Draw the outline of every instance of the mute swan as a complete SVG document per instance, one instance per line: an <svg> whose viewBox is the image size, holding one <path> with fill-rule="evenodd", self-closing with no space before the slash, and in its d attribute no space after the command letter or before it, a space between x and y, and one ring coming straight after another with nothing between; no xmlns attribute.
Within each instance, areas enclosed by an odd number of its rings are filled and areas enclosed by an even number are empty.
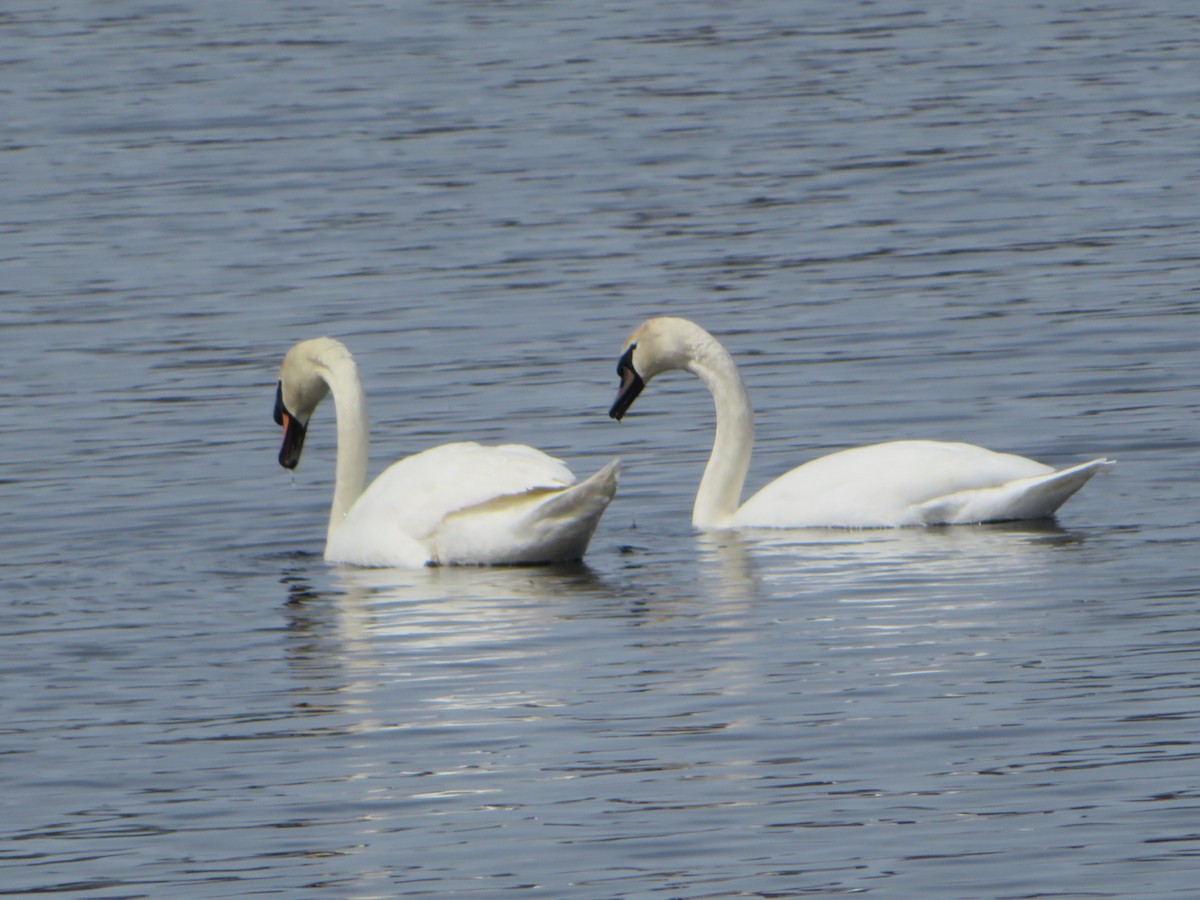
<svg viewBox="0 0 1200 900"><path fill-rule="evenodd" d="M622 382L609 416L619 421L651 378L665 370L682 369L696 374L712 393L716 409L716 438L694 502L693 526L701 530L749 527L885 527L944 524L964 524L1048 517L1098 471L1113 464L1104 457L1059 471L1033 460L968 444L918 440L895 441L844 450L805 463L771 482L739 507L740 498L751 455L754 427L747 393L731 356L709 332L685 319L663 317L646 320L626 340L617 370Z"/></svg>
<svg viewBox="0 0 1200 900"><path fill-rule="evenodd" d="M299 462L308 421L325 394L333 393L337 424L337 452L335 485L325 550L325 560L367 566L400 566L544 563L582 558L594 530L617 487L620 460L614 460L580 484L564 463L526 445L486 447L470 442L445 444L410 456L390 466L364 491L368 454L368 428L365 398L353 357L343 344L328 337L299 342L287 352L280 369L274 417L284 431L278 462L290 470Z"/></svg>

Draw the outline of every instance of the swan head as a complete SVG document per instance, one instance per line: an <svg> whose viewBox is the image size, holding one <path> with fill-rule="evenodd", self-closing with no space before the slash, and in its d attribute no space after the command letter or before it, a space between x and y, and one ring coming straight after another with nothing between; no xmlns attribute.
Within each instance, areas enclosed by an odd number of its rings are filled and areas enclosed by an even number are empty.
<svg viewBox="0 0 1200 900"><path fill-rule="evenodd" d="M293 470L300 460L308 423L316 407L330 391L328 380L330 367L340 360L352 360L348 350L339 342L330 338L319 338L300 342L289 350L280 366L273 420L285 430L279 456L280 465Z"/></svg>
<svg viewBox="0 0 1200 900"><path fill-rule="evenodd" d="M624 415L649 381L662 372L675 369L689 370L694 360L698 340L701 335L712 340L701 328L688 320L666 317L656 317L645 321L633 331L625 341L617 368L621 381L617 396L610 410L610 417L619 421Z"/></svg>

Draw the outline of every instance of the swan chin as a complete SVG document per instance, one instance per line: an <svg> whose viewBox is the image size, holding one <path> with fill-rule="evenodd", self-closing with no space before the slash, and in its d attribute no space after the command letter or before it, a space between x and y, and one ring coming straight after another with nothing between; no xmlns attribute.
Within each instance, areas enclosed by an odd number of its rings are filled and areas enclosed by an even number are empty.
<svg viewBox="0 0 1200 900"><path fill-rule="evenodd" d="M749 528L868 528L980 523L1048 518L1095 474L1115 464L1104 457L1059 470L1028 458L962 443L914 440L896 441L845 450L807 462L770 482L742 505L741 496L753 446L754 426L748 395L732 357L710 333L686 319L659 317L645 321L627 339L617 369L622 381L610 415L621 420L644 387L658 373L679 368L696 374L712 393L716 410L716 436L693 506L693 526L702 530Z"/></svg>
<svg viewBox="0 0 1200 900"><path fill-rule="evenodd" d="M325 337L301 342L290 349L281 366L273 418L285 431L278 461L291 470L298 464L309 419L324 395L332 393L336 410L338 442L334 492L324 556L328 562L375 567L416 567L430 565L503 565L552 563L582 559L606 508L616 493L620 471L619 459L613 461L579 484L565 463L526 445L482 446L472 442L445 444L399 460L367 486L368 430L365 399L352 355L340 342Z"/></svg>

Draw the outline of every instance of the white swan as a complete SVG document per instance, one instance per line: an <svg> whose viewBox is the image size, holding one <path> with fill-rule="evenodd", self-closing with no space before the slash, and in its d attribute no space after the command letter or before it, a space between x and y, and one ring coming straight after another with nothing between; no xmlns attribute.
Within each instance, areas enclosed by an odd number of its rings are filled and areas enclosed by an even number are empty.
<svg viewBox="0 0 1200 900"><path fill-rule="evenodd" d="M696 374L712 392L716 409L716 438L693 507L693 526L701 530L749 527L884 527L966 523L1047 518L1098 471L1113 464L1103 457L1059 471L1033 460L962 443L904 440L848 449L810 461L777 478L739 506L753 443L753 416L744 385L730 354L704 329L685 319L661 317L646 320L626 340L617 370L623 381L609 415L620 420L648 381L665 370L682 369Z"/></svg>
<svg viewBox="0 0 1200 900"><path fill-rule="evenodd" d="M278 462L290 470L299 462L307 425L317 404L332 391L337 421L337 455L335 485L325 550L325 560L367 566L400 566L543 563L581 559L598 522L616 491L620 460L615 460L578 485L567 465L527 445L486 447L473 443L451 443L420 452L391 465L364 491L368 454L368 428L365 398L354 359L343 344L328 337L301 341L287 352L280 369L274 416L285 431Z"/></svg>

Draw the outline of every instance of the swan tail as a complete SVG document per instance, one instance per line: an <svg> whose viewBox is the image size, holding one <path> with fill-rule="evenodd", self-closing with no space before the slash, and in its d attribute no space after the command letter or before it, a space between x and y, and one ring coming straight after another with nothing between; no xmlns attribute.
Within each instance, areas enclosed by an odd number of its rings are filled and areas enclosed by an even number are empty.
<svg viewBox="0 0 1200 900"><path fill-rule="evenodd" d="M587 479L560 492L537 506L527 518L529 530L537 536L532 545L540 549L542 555L549 554L547 561L572 561L582 559L603 513L615 495L619 481L620 461L615 459Z"/></svg>
<svg viewBox="0 0 1200 900"><path fill-rule="evenodd" d="M444 519L434 535L435 561L440 564L486 564L499 565L540 564L578 560L582 558L602 515L616 493L620 471L620 459L615 459L588 478L566 487L534 489L520 494L501 496L450 514Z"/></svg>
<svg viewBox="0 0 1200 900"><path fill-rule="evenodd" d="M1049 518L1076 492L1098 472L1115 465L1114 461L1103 457L1062 470L1016 480L994 487L961 491L926 502L915 508L916 521L925 525L964 524Z"/></svg>

